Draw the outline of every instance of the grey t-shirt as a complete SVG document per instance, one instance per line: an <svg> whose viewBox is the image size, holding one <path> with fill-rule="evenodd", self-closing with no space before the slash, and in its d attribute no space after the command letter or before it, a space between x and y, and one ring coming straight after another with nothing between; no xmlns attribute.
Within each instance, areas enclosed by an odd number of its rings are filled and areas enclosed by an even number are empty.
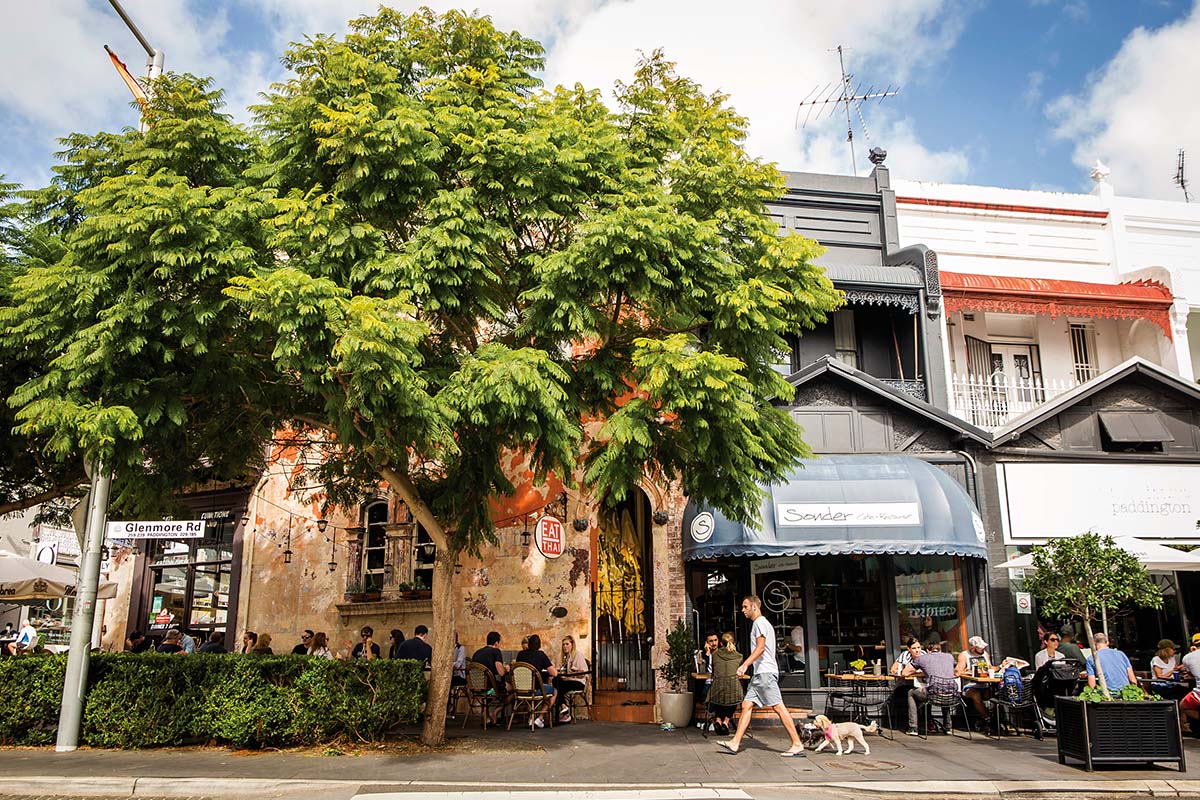
<svg viewBox="0 0 1200 800"><path fill-rule="evenodd" d="M776 659L776 640L774 628L764 616L759 616L753 623L751 633L751 648L755 647L759 636L765 637L765 649L763 653L753 664L755 674L778 674L779 670Z"/></svg>
<svg viewBox="0 0 1200 800"><path fill-rule="evenodd" d="M1195 677L1200 678L1200 650L1189 652L1183 656L1181 662L1183 667Z"/></svg>

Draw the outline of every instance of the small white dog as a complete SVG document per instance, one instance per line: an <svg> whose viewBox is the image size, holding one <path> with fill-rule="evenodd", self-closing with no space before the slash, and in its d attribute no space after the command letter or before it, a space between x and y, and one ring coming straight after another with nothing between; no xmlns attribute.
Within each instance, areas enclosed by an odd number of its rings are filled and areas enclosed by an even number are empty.
<svg viewBox="0 0 1200 800"><path fill-rule="evenodd" d="M822 741L815 747L815 752L819 752L831 743L836 747L837 755L852 752L855 740L859 743L866 755L870 755L870 748L864 737L863 733L875 733L878 729L876 722L872 721L870 725L865 727L855 722L847 722L833 723L826 715L818 715L813 722L823 734ZM846 747L843 752L842 742L846 741Z"/></svg>

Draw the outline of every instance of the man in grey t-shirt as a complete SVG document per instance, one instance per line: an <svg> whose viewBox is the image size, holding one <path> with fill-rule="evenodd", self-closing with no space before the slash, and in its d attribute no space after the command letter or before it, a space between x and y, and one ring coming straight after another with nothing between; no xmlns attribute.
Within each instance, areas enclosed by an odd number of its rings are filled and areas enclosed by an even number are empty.
<svg viewBox="0 0 1200 800"><path fill-rule="evenodd" d="M753 664L754 673L745 694L736 733L730 740L718 742L720 746L735 754L740 750L740 743L748 728L755 707L773 707L791 739L792 745L788 750L781 752L782 756L803 756L803 745L797 733L794 723L784 702L778 684L779 671L776 661L776 643L774 629L762 614L760 598L752 595L743 599L742 613L752 621L751 638L752 651L736 671L740 679Z"/></svg>

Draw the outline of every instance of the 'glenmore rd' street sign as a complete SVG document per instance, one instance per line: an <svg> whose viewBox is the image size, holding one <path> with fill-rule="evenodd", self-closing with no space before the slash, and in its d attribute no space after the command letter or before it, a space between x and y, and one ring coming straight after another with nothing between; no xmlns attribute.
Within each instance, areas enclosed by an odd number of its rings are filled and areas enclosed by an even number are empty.
<svg viewBox="0 0 1200 800"><path fill-rule="evenodd" d="M107 536L116 539L158 539L203 538L206 524L204 520L160 520L156 521L124 521L108 522L106 528Z"/></svg>

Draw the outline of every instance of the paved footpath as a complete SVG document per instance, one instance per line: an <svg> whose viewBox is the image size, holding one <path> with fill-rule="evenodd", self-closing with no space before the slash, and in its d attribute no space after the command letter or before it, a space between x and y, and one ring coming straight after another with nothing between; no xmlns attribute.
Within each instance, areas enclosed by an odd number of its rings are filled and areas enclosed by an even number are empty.
<svg viewBox="0 0 1200 800"><path fill-rule="evenodd" d="M644 800L694 800L691 796L658 797L656 791L685 789L697 798L767 798L815 794L852 797L893 792L921 796L1051 793L1179 796L1200 794L1200 774L1195 781L1172 768L1109 768L1088 774L1078 767L1058 764L1054 739L936 737L926 740L900 735L894 741L870 736L871 755L812 753L803 758L780 758L786 738L780 729L764 728L735 755L727 754L694 729L665 732L655 726L584 722L550 730L450 730L453 741L447 752L432 752L411 746L375 752L368 746L346 755L325 755L320 748L304 751L235 752L210 747L129 751L82 750L60 755L49 749L0 749L0 797L79 796L108 797L318 797L334 800L370 795L372 800L394 793L452 798L485 791L523 794L511 800L540 800L523 793L549 789L565 799L573 792L604 798L606 788L622 787L624 797L642 796ZM1193 768L1200 768L1200 743L1189 739L1185 744ZM740 789L749 795L721 792Z"/></svg>

